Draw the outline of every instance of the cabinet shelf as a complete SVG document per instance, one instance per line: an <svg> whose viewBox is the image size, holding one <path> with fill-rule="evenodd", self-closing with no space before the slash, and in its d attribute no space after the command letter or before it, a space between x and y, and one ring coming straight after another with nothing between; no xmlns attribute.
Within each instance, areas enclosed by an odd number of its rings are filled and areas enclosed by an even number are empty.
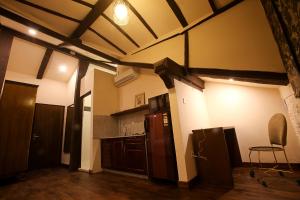
<svg viewBox="0 0 300 200"><path fill-rule="evenodd" d="M125 110L111 114L112 117L117 117L125 115L130 114L141 111L149 109L149 108L148 104L147 104L137 107L131 109Z"/></svg>

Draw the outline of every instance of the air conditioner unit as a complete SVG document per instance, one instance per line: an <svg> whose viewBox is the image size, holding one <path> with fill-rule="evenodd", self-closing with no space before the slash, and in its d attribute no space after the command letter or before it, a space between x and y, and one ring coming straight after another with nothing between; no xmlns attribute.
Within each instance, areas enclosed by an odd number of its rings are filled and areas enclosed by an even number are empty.
<svg viewBox="0 0 300 200"><path fill-rule="evenodd" d="M133 69L131 68L119 74L114 77L114 85L117 87L123 86L124 85L136 79L137 79L138 75L138 73Z"/></svg>

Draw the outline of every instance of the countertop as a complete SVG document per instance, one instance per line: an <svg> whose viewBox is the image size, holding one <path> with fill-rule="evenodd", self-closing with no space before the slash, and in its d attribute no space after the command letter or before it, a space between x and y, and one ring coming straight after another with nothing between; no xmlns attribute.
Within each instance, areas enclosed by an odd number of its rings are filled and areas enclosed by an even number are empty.
<svg viewBox="0 0 300 200"><path fill-rule="evenodd" d="M147 135L145 134L137 134L139 135L134 135L120 136L109 136L105 137L95 138L93 139L104 139L119 138L134 137L139 137Z"/></svg>

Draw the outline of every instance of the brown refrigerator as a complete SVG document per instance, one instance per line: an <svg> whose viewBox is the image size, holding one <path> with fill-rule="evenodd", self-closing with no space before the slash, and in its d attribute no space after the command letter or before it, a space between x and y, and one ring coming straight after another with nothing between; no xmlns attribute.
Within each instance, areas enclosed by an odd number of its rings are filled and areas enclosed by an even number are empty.
<svg viewBox="0 0 300 200"><path fill-rule="evenodd" d="M171 117L170 113L168 110L169 106L164 104L168 103L168 94L167 94L149 99L150 111L151 113L145 116L145 123L146 139L147 147L148 163L149 177L153 179L160 179L174 181L178 181L178 176L176 158L174 143L172 128ZM154 104L156 104L156 109L152 109ZM159 102L164 102L163 104L161 103L158 107Z"/></svg>

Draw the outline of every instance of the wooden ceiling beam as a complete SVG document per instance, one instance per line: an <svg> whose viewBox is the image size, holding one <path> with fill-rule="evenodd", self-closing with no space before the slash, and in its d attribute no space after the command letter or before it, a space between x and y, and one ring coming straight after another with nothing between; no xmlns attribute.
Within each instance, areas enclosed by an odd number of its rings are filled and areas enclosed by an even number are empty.
<svg viewBox="0 0 300 200"><path fill-rule="evenodd" d="M48 49L51 49L69 56L79 59L88 61L90 63L94 64L98 66L112 71L116 71L116 68L110 65L106 64L106 61L101 61L93 59L76 52L65 48L61 48L55 45L44 41L37 38L34 38L28 35L17 31L7 27L0 25L0 30L1 30L11 35L27 41L38 45L44 47Z"/></svg>
<svg viewBox="0 0 300 200"><path fill-rule="evenodd" d="M190 68L188 69L190 74L202 77L206 77L222 79L233 79L239 81L250 82L262 84L284 85L287 85L289 82L288 78L287 73L269 72L262 71L242 70L229 70L225 69L207 68Z"/></svg>
<svg viewBox="0 0 300 200"><path fill-rule="evenodd" d="M175 15L182 26L182 27L186 27L188 24L188 23L179 7L175 1L176 0L166 0L169 6L172 10Z"/></svg>
<svg viewBox="0 0 300 200"><path fill-rule="evenodd" d="M51 49L47 48L43 58L40 66L39 69L37 76L37 79L42 79L43 77L48 64L51 56L53 53L53 49Z"/></svg>
<svg viewBox="0 0 300 200"><path fill-rule="evenodd" d="M82 0L72 0L72 1L80 4L86 6L90 8L93 8L94 6L94 5Z"/></svg>
<svg viewBox="0 0 300 200"><path fill-rule="evenodd" d="M65 36L50 29L43 26L23 17L5 9L1 7L0 6L0 11L1 15L24 25L35 29L50 36L60 40L67 43L72 44L72 45L89 52L96 55L117 63L121 62L118 59L111 56L98 50L83 44L75 40Z"/></svg>
<svg viewBox="0 0 300 200"><path fill-rule="evenodd" d="M103 13L102 12L102 16L109 22L118 30L130 41L137 47L139 48L140 46L136 43L132 37L131 37L118 25L106 15Z"/></svg>
<svg viewBox="0 0 300 200"><path fill-rule="evenodd" d="M212 10L214 13L217 12L217 7L215 3L215 0L208 0L209 3L212 9Z"/></svg>
<svg viewBox="0 0 300 200"><path fill-rule="evenodd" d="M91 31L103 40L112 46L124 55L128 54L127 53L115 44L101 34L94 29L93 28L89 28L87 29Z"/></svg>
<svg viewBox="0 0 300 200"><path fill-rule="evenodd" d="M73 38L80 38L84 33L97 19L108 7L113 1L114 0L98 0L96 4L94 5L92 9L83 20L80 24L71 35L70 37Z"/></svg>
<svg viewBox="0 0 300 200"><path fill-rule="evenodd" d="M166 87L170 89L175 87L174 80L175 79L176 79L189 85L197 89L202 90L204 89L204 81L202 80L198 77L194 75L186 73L184 67L183 67L175 62L169 58L166 58L154 64L155 68L155 73L159 75L164 82Z"/></svg>
<svg viewBox="0 0 300 200"><path fill-rule="evenodd" d="M144 19L140 14L128 1L129 0L123 0L126 2L126 6L127 4L129 8L136 16L143 24L146 28L152 35L155 39L158 39L158 37L150 26Z"/></svg>
<svg viewBox="0 0 300 200"><path fill-rule="evenodd" d="M78 23L81 23L81 20L76 19L71 17L49 9L38 5L31 2L29 2L25 0L15 0L20 3L28 6L48 13L65 19Z"/></svg>

